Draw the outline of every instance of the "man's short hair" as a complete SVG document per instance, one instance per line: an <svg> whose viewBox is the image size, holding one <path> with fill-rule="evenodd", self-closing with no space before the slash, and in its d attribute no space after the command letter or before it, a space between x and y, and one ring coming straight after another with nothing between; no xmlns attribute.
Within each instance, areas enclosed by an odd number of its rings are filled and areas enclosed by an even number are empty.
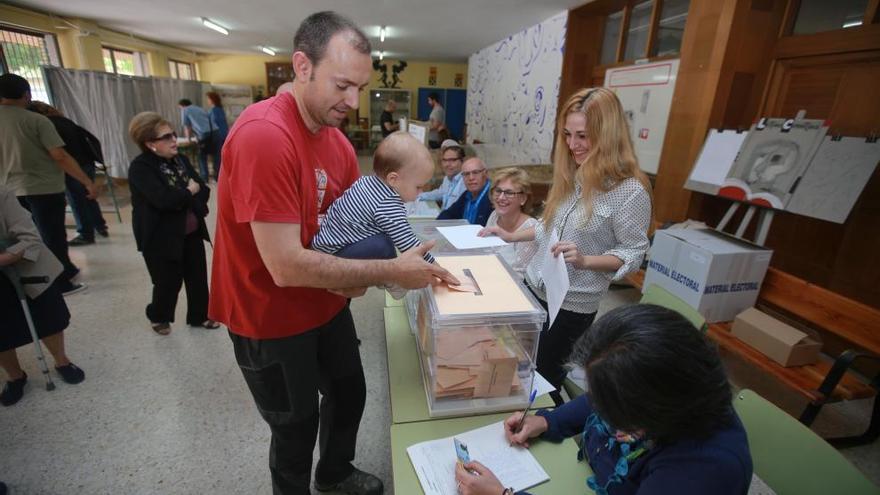
<svg viewBox="0 0 880 495"><path fill-rule="evenodd" d="M30 91L30 85L26 79L18 75L10 73L0 75L0 97L10 99L21 99L26 93Z"/></svg>
<svg viewBox="0 0 880 495"><path fill-rule="evenodd" d="M433 99L435 101L439 103L440 101L439 94L436 92L431 92L428 96L429 99Z"/></svg>
<svg viewBox="0 0 880 495"><path fill-rule="evenodd" d="M331 38L336 34L342 32L350 32L353 36L350 43L358 52L369 55L371 51L371 43L361 29L352 21L346 17L332 11L324 11L310 15L299 26L294 37L294 52L301 51L307 56L314 66L319 65L326 53L326 48Z"/></svg>
<svg viewBox="0 0 880 495"><path fill-rule="evenodd" d="M186 98L183 98L178 101L178 103L179 105L185 107L192 105L192 101Z"/></svg>

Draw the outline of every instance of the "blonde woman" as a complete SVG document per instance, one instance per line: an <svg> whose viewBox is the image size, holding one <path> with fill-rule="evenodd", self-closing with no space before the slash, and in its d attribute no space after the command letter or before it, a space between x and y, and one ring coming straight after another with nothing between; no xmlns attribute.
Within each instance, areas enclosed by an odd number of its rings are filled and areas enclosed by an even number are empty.
<svg viewBox="0 0 880 495"><path fill-rule="evenodd" d="M613 91L603 88L584 88L573 94L559 110L555 151L553 158L554 176L542 219L534 228L509 233L497 227L485 229L484 235L495 234L510 242L536 240L538 254L550 250L554 256L563 256L567 264L570 287L552 327L546 323L541 338L537 360L538 371L559 389L566 375L564 367L574 343L592 323L601 300L605 295L611 282L637 270L649 245L648 234L652 218L650 185L646 176L639 168L621 104ZM546 305L546 293L541 271L543 256L539 254L526 269L526 281L533 293ZM560 241L551 244L551 234L555 231ZM557 392L553 397L558 403L562 399Z"/></svg>
<svg viewBox="0 0 880 495"><path fill-rule="evenodd" d="M525 213L530 207L532 197L529 176L524 170L516 168L503 168L494 173L492 183L496 185L491 190L491 199L494 209L487 221L487 228L497 227L509 233L532 229L539 221ZM522 280L527 265L536 251L537 244L534 240L510 243L498 252L519 275Z"/></svg>

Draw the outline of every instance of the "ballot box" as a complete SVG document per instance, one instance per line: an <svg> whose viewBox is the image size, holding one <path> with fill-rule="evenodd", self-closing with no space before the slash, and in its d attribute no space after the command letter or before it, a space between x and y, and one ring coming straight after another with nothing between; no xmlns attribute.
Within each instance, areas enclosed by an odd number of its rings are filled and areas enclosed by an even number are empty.
<svg viewBox="0 0 880 495"><path fill-rule="evenodd" d="M412 292L412 302L416 305L415 332L429 413L431 417L438 417L513 410L527 405L534 375L536 354L541 330L547 314L508 265L497 254L451 255L437 255L436 260L462 282L459 286L438 285Z"/></svg>

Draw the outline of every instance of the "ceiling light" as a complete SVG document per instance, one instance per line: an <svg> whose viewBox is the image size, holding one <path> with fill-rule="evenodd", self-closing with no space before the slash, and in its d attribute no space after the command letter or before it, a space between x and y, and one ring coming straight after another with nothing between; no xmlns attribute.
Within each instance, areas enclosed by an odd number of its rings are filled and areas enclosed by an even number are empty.
<svg viewBox="0 0 880 495"><path fill-rule="evenodd" d="M386 27L384 26L383 25L380 29L380 42L384 42L385 41L386 33Z"/></svg>
<svg viewBox="0 0 880 495"><path fill-rule="evenodd" d="M379 59L380 61L384 59L384 51L380 51L379 55Z"/></svg>
<svg viewBox="0 0 880 495"><path fill-rule="evenodd" d="M858 21L852 21L844 23L842 27L844 28L848 28L862 25L862 21L860 20L856 20Z"/></svg>
<svg viewBox="0 0 880 495"><path fill-rule="evenodd" d="M276 51L270 48L265 46L260 46L260 50L264 53L271 56L275 56L276 55Z"/></svg>
<svg viewBox="0 0 880 495"><path fill-rule="evenodd" d="M221 33L225 35L229 35L229 31L225 28L215 23L208 19L203 17L202 22L204 26Z"/></svg>

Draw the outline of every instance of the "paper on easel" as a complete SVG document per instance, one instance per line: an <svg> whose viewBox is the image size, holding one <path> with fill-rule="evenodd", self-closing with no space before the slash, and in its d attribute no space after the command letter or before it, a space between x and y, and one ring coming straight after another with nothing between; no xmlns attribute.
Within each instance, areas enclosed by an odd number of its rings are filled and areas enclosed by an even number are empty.
<svg viewBox="0 0 880 495"><path fill-rule="evenodd" d="M570 286L567 267L562 255L554 257L551 248L560 241L555 228L551 233L550 239L541 270L547 296L549 320L549 326L552 326Z"/></svg>
<svg viewBox="0 0 880 495"><path fill-rule="evenodd" d="M708 194L716 195L723 184L736 158L743 143L749 132L738 132L734 130L722 130L710 129L700 154L685 184L685 188Z"/></svg>
<svg viewBox="0 0 880 495"><path fill-rule="evenodd" d="M518 492L532 487L551 479L529 450L519 447L509 445L505 437L503 421L454 436L467 445L472 460L481 463L490 469L505 487L512 487ZM458 495L454 471L457 460L453 438L448 438L424 442L408 447L407 451L425 495Z"/></svg>

